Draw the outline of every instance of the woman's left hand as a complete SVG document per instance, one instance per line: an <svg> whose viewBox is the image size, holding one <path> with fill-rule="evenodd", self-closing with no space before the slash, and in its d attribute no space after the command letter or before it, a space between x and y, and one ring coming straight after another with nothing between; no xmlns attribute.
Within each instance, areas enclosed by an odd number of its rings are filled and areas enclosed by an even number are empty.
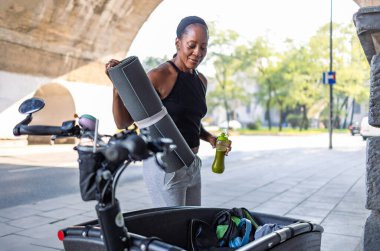
<svg viewBox="0 0 380 251"><path fill-rule="evenodd" d="M227 151L226 149L225 155L228 156L228 154L232 149L232 142L233 141L229 140L228 139L229 143L227 147Z"/></svg>
<svg viewBox="0 0 380 251"><path fill-rule="evenodd" d="M210 136L209 137L207 141L211 144L211 145L214 149L216 146L217 137L216 137L212 135ZM228 154L231 150L232 148L231 144L232 146L232 142L233 141L229 140L228 139L229 143L227 147L227 151L226 149L225 155L228 156Z"/></svg>
<svg viewBox="0 0 380 251"><path fill-rule="evenodd" d="M207 141L211 144L212 148L215 148L216 147L216 143L217 137L216 137L212 135L209 136Z"/></svg>

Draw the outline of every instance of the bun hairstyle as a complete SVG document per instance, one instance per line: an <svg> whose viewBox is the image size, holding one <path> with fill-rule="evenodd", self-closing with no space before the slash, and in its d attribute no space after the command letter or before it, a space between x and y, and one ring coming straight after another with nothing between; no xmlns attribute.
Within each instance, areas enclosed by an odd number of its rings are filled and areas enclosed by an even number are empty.
<svg viewBox="0 0 380 251"><path fill-rule="evenodd" d="M180 38L182 36L186 29L186 27L192 24L201 24L205 26L206 30L208 30L208 28L206 22L201 18L197 16L189 16L184 18L183 18L178 25L177 28L176 32L177 38Z"/></svg>

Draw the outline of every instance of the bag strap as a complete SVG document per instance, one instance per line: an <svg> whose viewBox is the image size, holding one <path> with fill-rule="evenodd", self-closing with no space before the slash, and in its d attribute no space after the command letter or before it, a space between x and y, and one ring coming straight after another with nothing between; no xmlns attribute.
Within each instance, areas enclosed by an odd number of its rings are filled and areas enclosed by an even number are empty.
<svg viewBox="0 0 380 251"><path fill-rule="evenodd" d="M259 225L254 219L250 212L250 211L245 208L241 208L241 210L242 210L245 217L246 218L250 220L254 228L255 231L259 226Z"/></svg>

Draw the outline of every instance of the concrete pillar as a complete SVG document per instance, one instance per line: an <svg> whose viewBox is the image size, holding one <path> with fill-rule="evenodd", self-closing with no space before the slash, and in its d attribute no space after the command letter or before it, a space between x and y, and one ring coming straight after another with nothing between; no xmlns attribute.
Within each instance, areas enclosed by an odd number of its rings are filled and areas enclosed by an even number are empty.
<svg viewBox="0 0 380 251"><path fill-rule="evenodd" d="M368 120L370 125L380 128L380 39L380 11L380 1L357 0L356 2L362 7L354 16L354 21L361 44L371 67L370 76L370 94ZM366 183L367 193L366 208L372 211L366 222L364 227L363 246L363 251L374 251L379 250L380 244L380 137L368 138L367 146L366 165Z"/></svg>
<svg viewBox="0 0 380 251"><path fill-rule="evenodd" d="M367 170L366 177L367 193L366 208L372 211L370 215L367 219L365 225L364 231L363 250L366 251L374 251L379 249L380 245L380 137L374 137L368 139L367 148Z"/></svg>

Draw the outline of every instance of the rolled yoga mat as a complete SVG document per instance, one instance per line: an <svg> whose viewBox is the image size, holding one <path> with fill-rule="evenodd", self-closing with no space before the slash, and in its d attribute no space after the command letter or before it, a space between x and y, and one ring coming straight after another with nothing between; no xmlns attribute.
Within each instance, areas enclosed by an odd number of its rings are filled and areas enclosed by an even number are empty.
<svg viewBox="0 0 380 251"><path fill-rule="evenodd" d="M133 119L140 129L145 128L149 129L150 136L154 139L163 137L172 139L174 144L176 145L176 149L162 158L167 165L164 172L173 172L185 166L190 166L194 160L195 157L193 153L163 105L156 91L150 81L137 57L132 56L123 60L117 66L113 67L108 70L109 75L121 98L125 106Z"/></svg>

